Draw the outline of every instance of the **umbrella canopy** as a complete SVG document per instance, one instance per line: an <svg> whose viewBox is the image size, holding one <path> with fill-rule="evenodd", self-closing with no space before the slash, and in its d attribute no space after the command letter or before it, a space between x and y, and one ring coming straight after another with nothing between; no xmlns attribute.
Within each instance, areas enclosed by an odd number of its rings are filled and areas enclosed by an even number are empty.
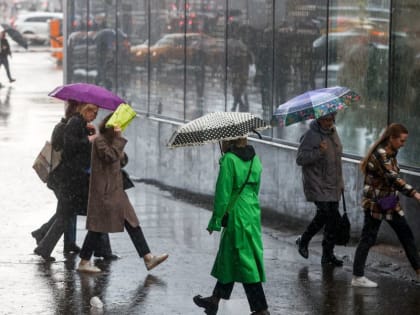
<svg viewBox="0 0 420 315"><path fill-rule="evenodd" d="M319 89L306 92L280 105L273 114L273 118L277 119L280 126L287 126L292 124L298 122L310 119L315 119L337 111L346 107L352 103L360 99L359 95L345 87L336 86L334 87Z"/></svg>
<svg viewBox="0 0 420 315"><path fill-rule="evenodd" d="M207 143L213 143L224 140L231 140L246 136L253 131L260 131L271 127L266 122L250 113L236 112L213 112L215 113L210 113L189 122L183 125L176 130L172 136L168 144L169 147L176 147L200 145Z"/></svg>
<svg viewBox="0 0 420 315"><path fill-rule="evenodd" d="M77 83L73 84L69 84L57 87L47 95L57 98L61 100L73 100L85 103L89 103L94 104L102 108L107 109L112 111L116 109L119 105L126 102L122 99L108 90L99 86L93 84L83 83Z"/></svg>
<svg viewBox="0 0 420 315"><path fill-rule="evenodd" d="M5 31L15 42L26 49L28 48L28 45L26 40L20 32L10 26L10 25L3 23L1 25L1 31Z"/></svg>

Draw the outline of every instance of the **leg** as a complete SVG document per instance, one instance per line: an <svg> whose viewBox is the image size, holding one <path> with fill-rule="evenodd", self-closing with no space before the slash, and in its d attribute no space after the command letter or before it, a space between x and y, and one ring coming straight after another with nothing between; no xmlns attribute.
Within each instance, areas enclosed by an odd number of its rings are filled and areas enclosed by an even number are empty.
<svg viewBox="0 0 420 315"><path fill-rule="evenodd" d="M57 207L56 219L50 228L45 236L42 240L34 250L35 254L42 256L45 260L52 260L51 254L57 243L67 228L68 224L69 213L71 213L70 209L67 209L66 202L59 200Z"/></svg>
<svg viewBox="0 0 420 315"><path fill-rule="evenodd" d="M314 202L317 207L315 216L302 235L302 236L297 239L296 242L299 252L304 258L308 258L308 246L310 241L314 235L320 231L325 224L327 220L328 210L325 202Z"/></svg>
<svg viewBox="0 0 420 315"><path fill-rule="evenodd" d="M87 233L80 252L79 256L82 260L89 261L91 258L95 249L98 245L99 241L100 243L102 233L92 231L88 231L88 233Z"/></svg>
<svg viewBox="0 0 420 315"><path fill-rule="evenodd" d="M151 270L163 262L168 258L168 254L156 255L152 255L145 239L144 235L140 226L134 227L131 226L128 221L125 221L125 227L139 255L139 256L143 258L145 265L147 270Z"/></svg>
<svg viewBox="0 0 420 315"><path fill-rule="evenodd" d="M339 209L338 211L339 206L339 202L326 202L324 206L326 211L326 218L323 237L322 245L323 249L322 260L322 264L331 264L337 266L342 266L343 262L337 259L334 255L334 251L336 234L336 229L340 218Z"/></svg>
<svg viewBox="0 0 420 315"><path fill-rule="evenodd" d="M391 221L387 221L393 229L397 235L405 251L407 257L413 269L419 274L420 272L420 259L412 231L405 218L405 217L401 216L395 213Z"/></svg>
<svg viewBox="0 0 420 315"><path fill-rule="evenodd" d="M244 283L243 286L245 290L249 305L252 312L260 312L263 314L262 312L267 310L268 308L264 291L261 282L257 283Z"/></svg>
<svg viewBox="0 0 420 315"><path fill-rule="evenodd" d="M87 232L89 233L87 233L79 256L80 256L81 260L77 269L78 271L83 272L90 272L92 273L101 272L101 270L95 266L91 265L90 260L93 254L95 248L97 248L99 241L100 243L102 233L90 231Z"/></svg>
<svg viewBox="0 0 420 315"><path fill-rule="evenodd" d="M146 255L150 253L150 250L147 243L141 228L140 226L133 228L126 220L125 223L125 227L137 251L139 256L142 258Z"/></svg>
<svg viewBox="0 0 420 315"><path fill-rule="evenodd" d="M76 234L77 216L78 215L74 214L70 216L69 217L69 222L67 228L64 233L64 253L69 253L73 252L74 253L78 253L80 252L80 248L76 245Z"/></svg>
<svg viewBox="0 0 420 315"><path fill-rule="evenodd" d="M31 232L32 237L35 238L37 244L39 244L44 237L47 233L50 228L56 219L56 214L54 214L49 220L47 223L45 223L39 228Z"/></svg>
<svg viewBox="0 0 420 315"><path fill-rule="evenodd" d="M356 277L364 277L364 271L365 265L370 248L375 244L378 232L381 224L381 220L378 220L371 217L370 213L365 212L365 217L360 240L358 245L356 249L353 267L353 275Z"/></svg>
<svg viewBox="0 0 420 315"><path fill-rule="evenodd" d="M3 64L5 68L7 75L8 78L10 82L14 82L16 80L11 77L10 70L9 66L8 57L4 57L3 60Z"/></svg>
<svg viewBox="0 0 420 315"><path fill-rule="evenodd" d="M222 299L229 300L234 286L234 282L223 284L222 283L218 281L216 284L215 288L214 288L212 296L218 298L218 299Z"/></svg>
<svg viewBox="0 0 420 315"><path fill-rule="evenodd" d="M205 313L209 315L213 315L217 314L218 308L218 304L221 298L225 299L229 299L231 295L234 286L234 282L223 284L218 281L215 287L211 296L203 298L201 295L198 295L193 298L193 300L196 305L205 309Z"/></svg>
<svg viewBox="0 0 420 315"><path fill-rule="evenodd" d="M94 252L94 256L97 257L102 257L106 260L113 260L118 259L118 256L114 255L111 248L110 241L108 233L100 233L101 235Z"/></svg>

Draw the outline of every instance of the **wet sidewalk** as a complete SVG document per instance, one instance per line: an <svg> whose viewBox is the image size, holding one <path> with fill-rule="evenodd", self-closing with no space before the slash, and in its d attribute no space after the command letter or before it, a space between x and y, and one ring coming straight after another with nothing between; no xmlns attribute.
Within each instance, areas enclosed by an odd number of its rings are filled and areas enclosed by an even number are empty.
<svg viewBox="0 0 420 315"><path fill-rule="evenodd" d="M209 236L205 229L211 214L208 203L199 200L187 201L175 190L138 181L135 188L128 191L130 199L136 210L151 250L156 253L168 252L171 257L163 264L149 273L137 255L127 233L111 234L112 250L122 258L108 263L98 259L94 262L105 271L97 275L80 274L75 270L80 259L75 255L63 256L63 243L59 242L53 254L58 261L47 264L32 252L36 244L29 233L45 221L54 213L56 200L52 192L40 181L31 167L35 157L63 112L62 103L51 100L46 94L61 81L61 70L56 68L45 52L25 54L15 54L13 58L13 70L18 82L0 89L0 172L2 179L0 194L0 209L3 223L0 232L0 314L144 314L148 315L177 314L205 314L191 302L195 294L209 295L216 281L209 274L217 251L220 233ZM301 231L283 221L276 229L265 226L263 230L267 281L264 285L271 314L299 315L310 314L419 314L419 287L410 281L414 274L400 248L378 245L372 250L368 259L367 276L380 284L378 289L351 288L350 284L355 246L336 247L336 253L345 258L344 268L320 268L321 235L317 235L311 243L309 260L305 260L298 254L294 242ZM221 304L219 315L245 315L250 313L242 286L237 284L230 300ZM78 217L77 241L80 246L86 233L84 217ZM99 296L105 307L100 311L91 308L89 302L93 296ZM40 80L31 80L28 73L40 73ZM4 82L4 73L0 72L0 82Z"/></svg>

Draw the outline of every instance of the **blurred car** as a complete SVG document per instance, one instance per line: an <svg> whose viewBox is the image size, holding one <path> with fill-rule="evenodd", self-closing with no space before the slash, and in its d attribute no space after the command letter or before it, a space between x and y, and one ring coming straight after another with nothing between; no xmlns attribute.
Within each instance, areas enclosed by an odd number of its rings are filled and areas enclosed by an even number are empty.
<svg viewBox="0 0 420 315"><path fill-rule="evenodd" d="M215 38L205 34L199 33L173 33L165 35L149 48L148 46L148 42L135 46L131 47L131 59L134 63L145 66L148 62L149 50L150 52L150 61L152 65L173 64L179 65L184 63L184 58L187 58L187 63L204 62L217 59L224 56L224 46L219 45L224 41L220 41Z"/></svg>
<svg viewBox="0 0 420 315"><path fill-rule="evenodd" d="M20 32L27 39L29 43L44 44L48 42L50 37L49 20L56 19L63 20L63 14L58 12L29 12L31 13L20 14L14 23L14 28Z"/></svg>
<svg viewBox="0 0 420 315"><path fill-rule="evenodd" d="M147 58L149 43L148 39L141 44L131 46L130 51L130 58L133 63L137 63L142 64L146 62Z"/></svg>

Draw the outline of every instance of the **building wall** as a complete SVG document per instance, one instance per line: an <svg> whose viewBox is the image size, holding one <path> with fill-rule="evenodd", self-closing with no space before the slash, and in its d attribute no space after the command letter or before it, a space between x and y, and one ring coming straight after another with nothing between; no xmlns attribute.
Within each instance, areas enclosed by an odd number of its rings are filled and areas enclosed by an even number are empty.
<svg viewBox="0 0 420 315"><path fill-rule="evenodd" d="M420 75L420 6L413 0L372 0L360 1L340 0L205 0L184 1L153 0L73 0L66 1L65 54L65 77L67 82L91 82L114 91L134 107L141 117L128 131L132 173L137 177L154 180L199 194L212 195L218 167L219 149L215 146L169 150L165 145L177 125L214 111L248 111L268 121L280 104L308 90L337 85L347 86L360 95L361 100L338 113L336 123L344 148L344 165L347 203L354 233L359 234L363 220L360 204L362 178L358 169L358 162L386 126L392 122L404 123L411 133L406 146L398 156L407 180L417 188L419 182L420 148L416 142L420 135L419 115L420 87L418 79ZM305 201L302 191L300 168L296 166L295 155L300 136L308 129L308 121L285 127L277 120L276 126L262 133L264 141L253 141L265 167L261 197L263 207L305 221L313 217L315 206ZM408 218L419 241L420 221L416 216L417 204L402 197ZM384 228L380 238L395 242L395 236ZM240 102L235 102L239 90Z"/></svg>

